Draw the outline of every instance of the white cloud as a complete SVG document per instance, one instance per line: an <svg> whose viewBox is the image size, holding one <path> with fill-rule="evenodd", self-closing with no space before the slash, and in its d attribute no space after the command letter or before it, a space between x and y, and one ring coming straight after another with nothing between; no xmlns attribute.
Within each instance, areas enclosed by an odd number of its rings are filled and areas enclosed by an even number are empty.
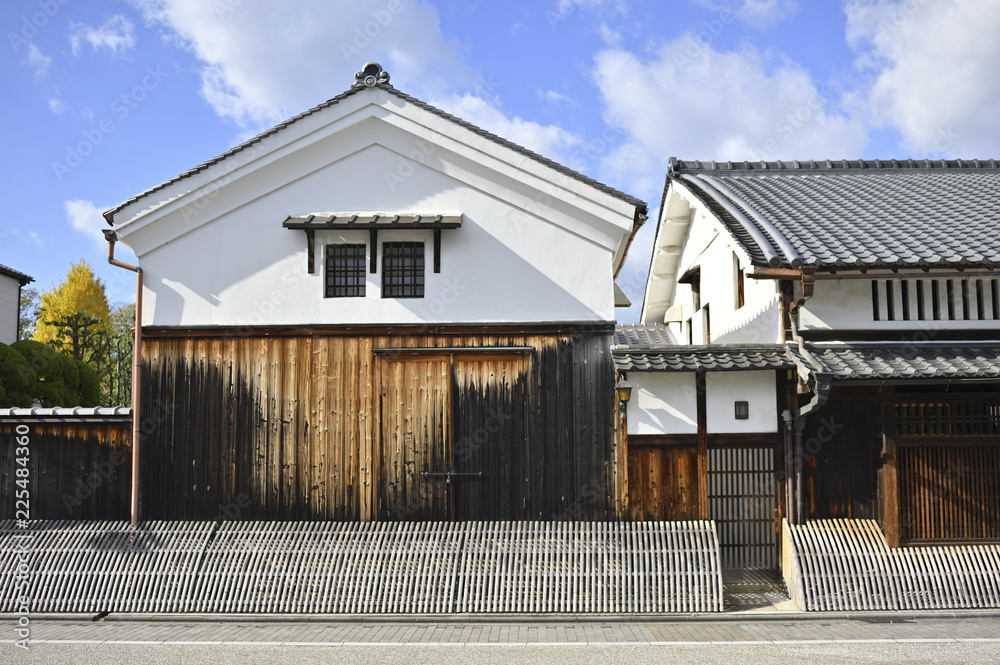
<svg viewBox="0 0 1000 665"><path fill-rule="evenodd" d="M66 201L64 205L68 223L73 229L86 237L94 243L97 248L106 250L107 244L103 235L103 230L109 228L102 214L106 210L112 206L99 207L87 200L76 199Z"/></svg>
<svg viewBox="0 0 1000 665"><path fill-rule="evenodd" d="M564 103L575 107L579 107L579 103L574 99L554 90L538 90L537 95L539 99L545 102L554 104L559 103Z"/></svg>
<svg viewBox="0 0 1000 665"><path fill-rule="evenodd" d="M48 70L52 62L52 58L45 55L39 50L35 44L31 43L28 49L26 58L27 64L34 69L36 78L43 78L47 76Z"/></svg>
<svg viewBox="0 0 1000 665"><path fill-rule="evenodd" d="M202 94L218 115L234 120L248 131L279 121L348 89L354 81L354 74L367 61L379 61L390 74L394 86L496 134L557 160L566 156L578 139L561 128L508 117L500 109L500 84L468 68L458 56L459 47L442 35L436 8L420 0L400 0L395 4L379 0L359 0L349 3L331 3L324 0L277 0L261 5L203 2L199 0L133 0L148 20L165 27L202 62Z"/></svg>
<svg viewBox="0 0 1000 665"><path fill-rule="evenodd" d="M121 55L135 45L134 26L128 18L121 14L117 14L107 18L101 26L96 28L83 23L72 23L69 37L73 55L78 55L84 43L88 44L96 51L105 49L115 56Z"/></svg>
<svg viewBox="0 0 1000 665"><path fill-rule="evenodd" d="M610 47L616 47L620 45L622 37L621 33L611 29L607 24L603 23L598 27L598 34L603 44Z"/></svg>
<svg viewBox="0 0 1000 665"><path fill-rule="evenodd" d="M607 122L622 127L629 135L608 159L609 167L630 177L661 182L669 156L701 160L820 159L857 156L866 145L867 135L862 123L837 110L837 101L824 97L806 70L776 53L763 53L749 45L737 51L721 52L700 44L690 33L661 47L651 58L643 59L630 52L613 48L597 54L594 75L602 95Z"/></svg>
<svg viewBox="0 0 1000 665"><path fill-rule="evenodd" d="M207 2L200 0L132 0L148 20L164 27L202 62L202 94L218 114L232 119L244 127L257 127L278 121L348 89L354 80L354 74L366 61L379 61L392 76L392 83L421 98L453 92L456 85L474 86L476 75L459 60L455 46L442 36L437 10L422 0L329 2L325 0L277 0L265 3Z"/></svg>
<svg viewBox="0 0 1000 665"><path fill-rule="evenodd" d="M41 238L37 232L33 231L24 232L17 226L13 226L0 233L0 239L4 239L9 236L17 239L23 242L34 244L39 247L44 246Z"/></svg>
<svg viewBox="0 0 1000 665"><path fill-rule="evenodd" d="M629 192L647 200L653 209L659 201L669 157L696 160L822 159L858 156L869 141L863 123L838 109L839 100L825 97L806 70L779 54L745 46L736 51L720 52L687 34L645 57L620 49L607 49L596 55L594 77L601 94L607 124L621 128L622 136L613 142L619 146L604 157L602 167L617 182L629 182ZM616 311L620 321L638 320L655 227L656 210L650 210L650 221L636 238L618 282L634 302L632 309Z"/></svg>
<svg viewBox="0 0 1000 665"><path fill-rule="evenodd" d="M582 143L577 136L555 125L543 125L517 117L509 118L495 106L475 95L464 94L450 96L432 101L434 105L473 124L546 157L559 161L571 167L575 165L570 153Z"/></svg>
<svg viewBox="0 0 1000 665"><path fill-rule="evenodd" d="M563 15L571 13L579 8L583 9L617 13L623 15L627 14L628 9L626 0L558 0L556 4L556 11Z"/></svg>
<svg viewBox="0 0 1000 665"><path fill-rule="evenodd" d="M797 0L697 0L698 4L719 12L727 11L732 12L733 17L757 29L762 29L770 27L797 13L799 8Z"/></svg>
<svg viewBox="0 0 1000 665"><path fill-rule="evenodd" d="M870 78L870 89L860 96L859 106L869 113L873 124L898 128L909 156L994 157L1000 150L1000 123L996 110L1000 105L1000 79L995 71L1000 58L1000 3L971 0L910 0L903 2L884 0L853 0L846 6L848 43L858 55L857 66Z"/></svg>
<svg viewBox="0 0 1000 665"><path fill-rule="evenodd" d="M53 97L49 99L48 103L50 110L53 114L61 114L67 110L67 106L62 100L57 97Z"/></svg>

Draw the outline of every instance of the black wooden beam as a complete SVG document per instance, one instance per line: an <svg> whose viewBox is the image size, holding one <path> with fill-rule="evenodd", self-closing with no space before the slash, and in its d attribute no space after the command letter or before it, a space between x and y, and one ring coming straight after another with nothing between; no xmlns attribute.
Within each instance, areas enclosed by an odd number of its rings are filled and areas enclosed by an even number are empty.
<svg viewBox="0 0 1000 665"><path fill-rule="evenodd" d="M374 228L370 228L370 273L376 273L377 269L377 256L378 252L377 235L377 230Z"/></svg>
<svg viewBox="0 0 1000 665"><path fill-rule="evenodd" d="M309 274L315 274L315 246L314 229L305 229L307 240L307 251L308 255L307 260L307 270Z"/></svg>
<svg viewBox="0 0 1000 665"><path fill-rule="evenodd" d="M433 237L434 265L434 273L440 273L440 262L441 240L441 229L435 227Z"/></svg>

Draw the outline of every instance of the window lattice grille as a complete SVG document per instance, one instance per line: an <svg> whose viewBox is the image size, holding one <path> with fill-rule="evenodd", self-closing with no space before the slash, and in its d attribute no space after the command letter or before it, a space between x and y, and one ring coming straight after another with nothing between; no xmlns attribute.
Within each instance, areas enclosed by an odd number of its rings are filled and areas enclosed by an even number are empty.
<svg viewBox="0 0 1000 665"><path fill-rule="evenodd" d="M1000 320L1000 279L990 278L940 278L871 280L873 321L946 320Z"/></svg>
<svg viewBox="0 0 1000 665"><path fill-rule="evenodd" d="M419 298L424 296L424 275L425 271L424 246L423 242L384 242L383 247L382 288L382 297L407 298Z"/></svg>
<svg viewBox="0 0 1000 665"><path fill-rule="evenodd" d="M326 246L326 274L325 297L364 297L366 280L365 267L365 244L331 244Z"/></svg>

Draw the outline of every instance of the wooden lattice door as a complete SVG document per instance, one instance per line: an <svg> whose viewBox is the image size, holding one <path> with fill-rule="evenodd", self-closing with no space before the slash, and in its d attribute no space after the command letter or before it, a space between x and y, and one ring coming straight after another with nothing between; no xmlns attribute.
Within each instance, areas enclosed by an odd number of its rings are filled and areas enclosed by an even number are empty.
<svg viewBox="0 0 1000 665"><path fill-rule="evenodd" d="M775 455L773 446L709 447L708 454L708 518L715 520L720 542L723 569L772 569L778 566L778 547L776 523L777 504L775 478Z"/></svg>

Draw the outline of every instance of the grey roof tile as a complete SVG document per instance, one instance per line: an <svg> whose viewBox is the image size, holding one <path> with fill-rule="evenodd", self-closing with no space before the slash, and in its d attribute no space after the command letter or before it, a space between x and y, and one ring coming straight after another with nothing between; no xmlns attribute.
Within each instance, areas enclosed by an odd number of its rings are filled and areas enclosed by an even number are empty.
<svg viewBox="0 0 1000 665"><path fill-rule="evenodd" d="M1000 167L995 160L894 161L723 163L679 162L671 162L671 175L703 173L727 186L741 201L730 201L743 208L749 206L771 223L793 246L806 266L821 268L851 267L1000 266ZM719 217L757 264L763 264L761 251L727 214ZM721 208L707 192L698 192L718 213Z"/></svg>
<svg viewBox="0 0 1000 665"><path fill-rule="evenodd" d="M646 348L666 347L675 345L670 337L667 326L663 324L618 324L615 329L614 344Z"/></svg>
<svg viewBox="0 0 1000 665"><path fill-rule="evenodd" d="M347 228L381 229L386 228L460 228L462 221L462 214L391 213L385 212L373 213L318 212L309 214L287 217L281 225L286 228L299 229Z"/></svg>
<svg viewBox="0 0 1000 665"><path fill-rule="evenodd" d="M0 274L6 275L18 280L22 286L26 284L34 281L34 278L26 274L8 267L4 265L0 264Z"/></svg>
<svg viewBox="0 0 1000 665"><path fill-rule="evenodd" d="M616 326L612 356L618 371L666 371L689 372L698 370L715 371L792 368L793 364L782 345L673 345L666 332L667 327L661 324L648 325L636 324Z"/></svg>
<svg viewBox="0 0 1000 665"><path fill-rule="evenodd" d="M956 342L914 343L890 342L806 343L806 349L835 379L846 380L937 379L1000 378L1000 341L985 342ZM795 345L789 345L789 353L795 356L804 365L809 364Z"/></svg>
<svg viewBox="0 0 1000 665"><path fill-rule="evenodd" d="M48 407L6 408L0 409L0 419L25 420L39 420L68 421L91 420L100 421L104 419L122 420L130 418L132 411L130 407Z"/></svg>

